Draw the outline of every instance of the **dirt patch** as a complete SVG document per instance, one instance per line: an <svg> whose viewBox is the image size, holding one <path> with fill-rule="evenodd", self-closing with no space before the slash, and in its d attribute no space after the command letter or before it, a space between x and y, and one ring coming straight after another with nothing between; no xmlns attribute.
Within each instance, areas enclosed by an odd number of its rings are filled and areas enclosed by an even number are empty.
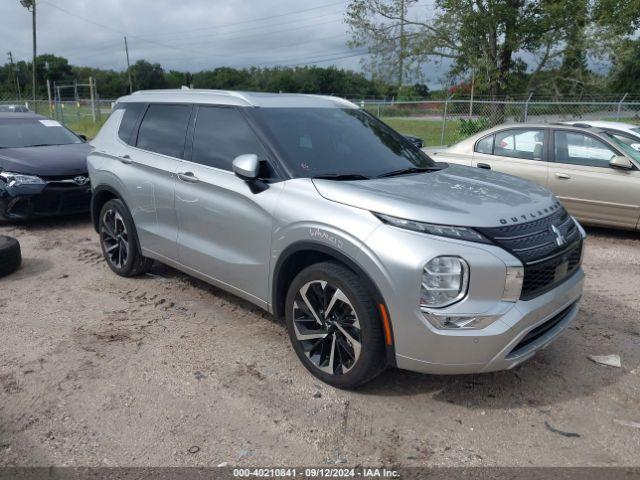
<svg viewBox="0 0 640 480"><path fill-rule="evenodd" d="M148 275L128 280L114 275L102 260L96 235L87 216L18 226L0 225L0 233L19 237L25 259L23 269L0 281L0 327L3 337L0 352L0 465L41 465L214 466L226 461L230 465L476 465L639 465L638 436L640 385L640 297L638 293L639 235L590 228L584 262L587 278L580 313L568 330L551 346L511 372L443 377L390 370L364 388L351 392L332 389L309 375L292 351L284 326L266 313L242 300L160 264ZM589 355L620 354L622 368L601 366L587 359Z"/></svg>

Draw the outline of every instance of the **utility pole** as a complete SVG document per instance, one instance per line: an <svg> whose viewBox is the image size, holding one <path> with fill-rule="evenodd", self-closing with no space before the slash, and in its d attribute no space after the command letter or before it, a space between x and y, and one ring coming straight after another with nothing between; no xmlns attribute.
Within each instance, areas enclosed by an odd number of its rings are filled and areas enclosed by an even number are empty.
<svg viewBox="0 0 640 480"><path fill-rule="evenodd" d="M398 80L398 84L399 92L403 85L404 59L406 48L406 41L404 33L405 19L406 12L405 1L407 0L401 0L401 8L400 31L400 42L399 65Z"/></svg>
<svg viewBox="0 0 640 480"><path fill-rule="evenodd" d="M133 86L131 73L130 68L130 63L129 52L128 47L127 38L125 35L124 39L125 51L126 55L127 67L128 78L130 93L134 92L133 91Z"/></svg>
<svg viewBox="0 0 640 480"><path fill-rule="evenodd" d="M27 9L32 12L32 25L33 47L32 79L32 87L33 106L35 112L37 110L36 103L36 73L37 69L36 64L37 47L36 28L36 0L20 0L21 5Z"/></svg>
<svg viewBox="0 0 640 480"><path fill-rule="evenodd" d="M10 52L9 50L8 55L11 71L15 81L18 98L19 101L21 101L21 94L20 85L18 77L17 72L15 71L13 58L11 50Z"/></svg>

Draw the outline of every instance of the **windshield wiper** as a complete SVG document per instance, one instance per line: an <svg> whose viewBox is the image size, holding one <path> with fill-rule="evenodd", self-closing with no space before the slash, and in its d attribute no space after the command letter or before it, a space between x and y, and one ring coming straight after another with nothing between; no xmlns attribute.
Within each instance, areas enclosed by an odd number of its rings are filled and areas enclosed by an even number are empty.
<svg viewBox="0 0 640 480"><path fill-rule="evenodd" d="M312 178L316 179L339 180L346 180L344 181L353 180L367 180L371 178L360 174L350 173L345 174L328 174L315 176Z"/></svg>
<svg viewBox="0 0 640 480"><path fill-rule="evenodd" d="M377 178L391 177L400 175L417 173L421 173L429 171L436 171L442 168L434 166L432 167L412 167L396 170L381 174Z"/></svg>

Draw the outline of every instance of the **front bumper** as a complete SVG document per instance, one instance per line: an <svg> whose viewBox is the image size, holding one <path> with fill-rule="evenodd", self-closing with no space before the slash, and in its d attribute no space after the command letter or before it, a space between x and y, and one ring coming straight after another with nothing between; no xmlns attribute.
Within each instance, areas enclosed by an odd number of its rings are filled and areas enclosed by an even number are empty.
<svg viewBox="0 0 640 480"><path fill-rule="evenodd" d="M7 220L22 220L39 217L69 215L88 212L91 198L91 187L88 183L80 186L70 182L58 181L36 186L28 185L17 187L9 187L0 185L0 218Z"/></svg>
<svg viewBox="0 0 640 480"><path fill-rule="evenodd" d="M584 273L579 266L568 276L548 290L533 298L514 302L502 301L507 265L522 265L514 256L496 245L474 243L426 235L383 225L367 239L367 249L375 254L376 263L364 264L371 256L363 252L359 260L373 276L387 307L393 330L395 364L400 368L419 372L441 374L456 374L486 372L512 368L530 357L557 337L576 316L584 282ZM465 298L450 306L432 313L450 316L490 317L496 319L483 329L438 329L419 308L423 266L431 259L442 255L455 255L465 259L469 266L468 294Z"/></svg>
<svg viewBox="0 0 640 480"><path fill-rule="evenodd" d="M554 289L529 301L519 301L501 318L485 329L462 331L453 330L436 332L428 328L424 328L425 342L431 345L437 344L437 352L426 352L425 357L415 358L397 354L396 363L399 368L425 373L440 374L463 374L487 372L510 369L532 357L536 352L550 344L554 340L565 330L577 314L584 280L584 272L579 268L572 276ZM437 343L433 341L433 335L438 335Z"/></svg>

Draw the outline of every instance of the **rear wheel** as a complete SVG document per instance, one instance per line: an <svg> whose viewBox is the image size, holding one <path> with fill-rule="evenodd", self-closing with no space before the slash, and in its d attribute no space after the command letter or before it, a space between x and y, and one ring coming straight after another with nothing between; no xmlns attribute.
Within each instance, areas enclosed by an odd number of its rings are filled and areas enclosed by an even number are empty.
<svg viewBox="0 0 640 480"><path fill-rule="evenodd" d="M286 300L286 321L289 335L295 351L302 362L309 371L324 382L340 388L351 388L361 385L375 377L383 370L385 355L382 329L376 306L371 293L356 274L339 264L331 262L324 262L310 266L299 273L290 285Z"/></svg>
<svg viewBox="0 0 640 480"><path fill-rule="evenodd" d="M139 275L148 271L153 264L153 260L143 256L139 250L137 234L130 213L122 201L118 199L112 199L105 203L100 212L99 229L101 248L108 265L116 274L127 277Z"/></svg>

